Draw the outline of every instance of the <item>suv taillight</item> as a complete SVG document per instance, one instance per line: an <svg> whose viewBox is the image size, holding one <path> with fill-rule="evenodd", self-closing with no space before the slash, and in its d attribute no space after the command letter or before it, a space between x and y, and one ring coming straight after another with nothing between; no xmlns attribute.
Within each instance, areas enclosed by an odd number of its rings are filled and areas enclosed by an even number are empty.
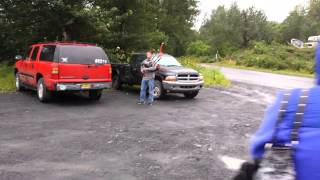
<svg viewBox="0 0 320 180"><path fill-rule="evenodd" d="M59 68L57 67L53 67L52 70L51 74L54 75L58 75L59 73Z"/></svg>
<svg viewBox="0 0 320 180"><path fill-rule="evenodd" d="M59 79L59 68L57 67L52 67L51 74L51 78L54 79Z"/></svg>

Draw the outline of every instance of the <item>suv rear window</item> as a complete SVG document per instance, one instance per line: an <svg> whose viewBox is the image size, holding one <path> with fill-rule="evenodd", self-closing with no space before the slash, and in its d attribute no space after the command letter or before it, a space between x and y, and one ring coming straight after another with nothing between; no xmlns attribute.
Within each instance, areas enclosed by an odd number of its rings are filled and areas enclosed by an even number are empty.
<svg viewBox="0 0 320 180"><path fill-rule="evenodd" d="M65 46L60 46L59 53L59 61L60 63L69 64L109 64L109 61L107 56L102 48L93 46L84 46L69 45Z"/></svg>
<svg viewBox="0 0 320 180"><path fill-rule="evenodd" d="M56 47L55 45L44 45L41 51L40 57L40 61L48 61L53 62L55 58L54 59L55 55L55 51Z"/></svg>

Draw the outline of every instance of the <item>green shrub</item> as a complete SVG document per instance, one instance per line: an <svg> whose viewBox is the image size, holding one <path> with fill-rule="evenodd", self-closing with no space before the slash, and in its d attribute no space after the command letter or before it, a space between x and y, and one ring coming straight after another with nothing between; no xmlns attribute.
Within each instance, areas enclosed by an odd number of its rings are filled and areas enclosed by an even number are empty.
<svg viewBox="0 0 320 180"><path fill-rule="evenodd" d="M249 48L241 50L235 52L230 56L228 56L228 59L224 59L223 62L227 63L231 60L237 65L241 66L254 67L263 69L280 70L285 70L297 72L313 73L314 61L314 49L298 49L291 46L274 43L270 45L263 42L253 42Z"/></svg>
<svg viewBox="0 0 320 180"><path fill-rule="evenodd" d="M184 66L189 67L196 70L204 76L205 85L206 87L215 86L228 86L230 85L230 81L226 79L224 75L219 71L215 69L207 68L205 68L197 64L200 62L199 58L189 56L187 57L183 57L179 58L179 60Z"/></svg>
<svg viewBox="0 0 320 180"><path fill-rule="evenodd" d="M13 67L6 64L0 64L0 92L5 92L14 91L15 89L15 80L14 76Z"/></svg>
<svg viewBox="0 0 320 180"><path fill-rule="evenodd" d="M209 45L204 42L200 40L194 42L192 42L189 44L186 51L188 55L199 56L197 57L202 56L209 56L210 54L210 49L211 49L210 45Z"/></svg>

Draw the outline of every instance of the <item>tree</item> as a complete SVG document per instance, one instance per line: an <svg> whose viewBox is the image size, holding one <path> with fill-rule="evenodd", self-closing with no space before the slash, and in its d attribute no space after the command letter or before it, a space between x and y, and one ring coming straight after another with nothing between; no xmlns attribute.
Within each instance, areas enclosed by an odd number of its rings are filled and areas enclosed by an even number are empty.
<svg viewBox="0 0 320 180"><path fill-rule="evenodd" d="M235 2L228 10L224 6L220 6L216 9L212 11L211 18L201 27L200 32L200 37L212 46L212 52L216 52L218 51L223 55L231 54L232 52L242 48L248 47L251 41L264 41L270 43L272 42L274 35L272 32L273 28L273 24L268 22L266 16L263 12L252 7L242 11L239 8Z"/></svg>
<svg viewBox="0 0 320 180"><path fill-rule="evenodd" d="M268 37L270 36L270 30L268 26L268 23L266 15L260 10L257 10L253 7L251 7L247 9L242 11L241 16L242 28L243 28L241 32L243 40L243 42L242 47L246 47L248 46L250 41L262 41L262 40L266 41L270 41Z"/></svg>
<svg viewBox="0 0 320 180"><path fill-rule="evenodd" d="M308 36L307 30L308 28L308 20L305 15L304 9L300 10L297 6L296 9L290 13L290 14L284 21L281 26L282 42L291 42L289 41L293 38L301 39L302 40L306 40Z"/></svg>

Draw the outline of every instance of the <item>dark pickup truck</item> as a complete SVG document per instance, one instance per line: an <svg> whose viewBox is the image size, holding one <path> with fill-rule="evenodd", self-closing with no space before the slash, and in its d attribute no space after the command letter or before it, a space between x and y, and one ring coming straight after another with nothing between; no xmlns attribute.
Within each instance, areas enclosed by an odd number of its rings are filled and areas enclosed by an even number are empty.
<svg viewBox="0 0 320 180"><path fill-rule="evenodd" d="M196 71L192 69L183 67L174 57L167 54L163 54L157 64L160 65L159 70L156 71L155 83L154 98L157 99L161 98L168 93L183 93L186 98L193 98L197 96L200 90L203 86L203 76ZM141 64L146 58L146 53L134 53L131 58L129 64L112 64L112 68L113 86L116 89L120 89L123 84L132 85L140 85L142 77L142 73L140 71Z"/></svg>

